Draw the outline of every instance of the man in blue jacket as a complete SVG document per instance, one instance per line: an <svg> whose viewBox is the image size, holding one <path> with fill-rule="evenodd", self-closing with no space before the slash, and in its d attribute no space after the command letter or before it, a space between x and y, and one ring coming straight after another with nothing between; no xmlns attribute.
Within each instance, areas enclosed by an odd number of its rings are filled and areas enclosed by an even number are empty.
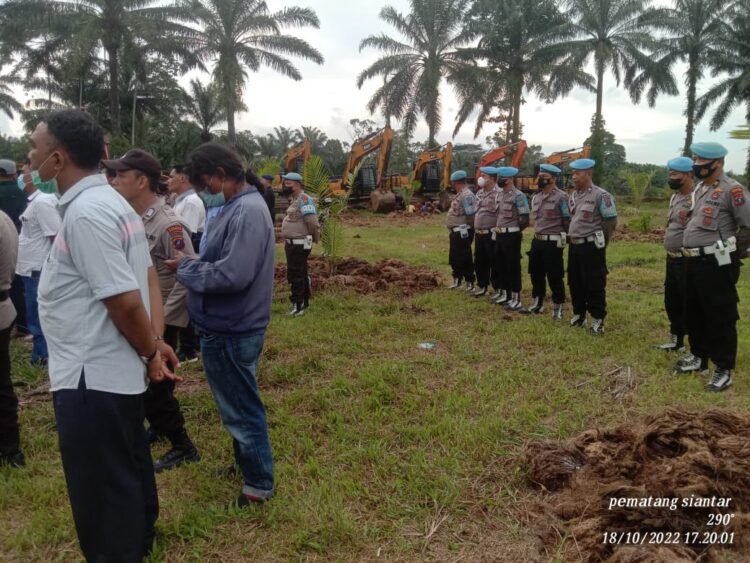
<svg viewBox="0 0 750 563"><path fill-rule="evenodd" d="M242 506L272 498L274 491L273 460L264 406L259 395L256 378L256 370L270 316L274 274L274 231L265 201L256 188L247 184L241 161L235 153L220 145L208 143L199 147L191 154L188 167L191 184L215 194L222 193L226 202L211 223L199 258L193 259L183 255L164 263L177 270L177 278L188 290L188 311L201 339L202 358L207 377L224 425L233 437L235 458L244 478L244 485L237 503Z"/></svg>

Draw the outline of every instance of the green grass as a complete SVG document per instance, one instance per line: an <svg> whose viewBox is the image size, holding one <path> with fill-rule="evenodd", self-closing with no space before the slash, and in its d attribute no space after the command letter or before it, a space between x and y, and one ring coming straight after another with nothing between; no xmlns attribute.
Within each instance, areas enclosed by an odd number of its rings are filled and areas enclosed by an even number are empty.
<svg viewBox="0 0 750 563"><path fill-rule="evenodd" d="M525 560L534 541L516 514L531 494L511 462L529 438L567 438L587 428L612 426L667 407L748 409L748 332L740 322L740 351L735 386L725 394L704 393L700 377L670 377L674 357L649 349L666 337L668 326L662 303L663 251L657 243L617 242L610 247L609 314L603 339L552 322L548 314L504 320L499 308L445 289L408 297L397 292L364 296L349 292L315 295L309 313L300 318L286 318L287 288L278 289L258 379L267 405L276 466L278 495L268 504L243 511L225 508L239 491L240 481L215 477L215 471L231 462L231 441L222 427L199 365L183 370L189 381L179 393L189 429L204 460L157 477L161 502L155 561L417 560L492 559L505 552L509 560ZM51 405L47 397L35 396L21 408L22 439L29 466L23 470L0 469L0 561L52 561L80 559L58 453ZM393 258L441 270L448 282L447 236L440 217L423 220L369 218L370 226L347 226L345 254L375 260ZM14 379L23 398L46 382L46 372L26 367L29 347L14 342ZM618 366L629 366L639 379L636 389L621 403L613 400L601 375ZM749 316L750 287L745 276L740 280L741 316ZM663 225L664 205L644 204L657 226ZM421 341L437 342L431 353L416 348ZM167 447L160 443L154 451L157 456ZM523 279L527 302L530 283Z"/></svg>

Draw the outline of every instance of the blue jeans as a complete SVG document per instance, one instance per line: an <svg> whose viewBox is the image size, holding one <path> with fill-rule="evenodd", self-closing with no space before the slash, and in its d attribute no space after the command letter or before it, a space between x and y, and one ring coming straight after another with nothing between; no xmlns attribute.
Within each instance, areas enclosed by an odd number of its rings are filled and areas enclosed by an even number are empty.
<svg viewBox="0 0 750 563"><path fill-rule="evenodd" d="M46 363L48 358L48 353L46 341L44 337L39 319L37 299L37 295L39 282L39 277L20 276L23 282L25 298L26 320L28 330L33 337L32 357L31 358L32 363L42 362Z"/></svg>
<svg viewBox="0 0 750 563"><path fill-rule="evenodd" d="M233 438L235 459L244 477L243 493L263 499L273 497L274 489L273 460L265 409L258 392L256 377L257 364L264 342L264 334L244 337L232 337L201 333L202 359L208 381L223 423Z"/></svg>

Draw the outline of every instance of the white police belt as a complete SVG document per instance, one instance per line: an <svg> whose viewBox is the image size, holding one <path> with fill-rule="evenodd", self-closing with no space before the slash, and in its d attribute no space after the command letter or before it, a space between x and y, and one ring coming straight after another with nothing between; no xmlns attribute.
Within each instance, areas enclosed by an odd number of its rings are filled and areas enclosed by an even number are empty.
<svg viewBox="0 0 750 563"><path fill-rule="evenodd" d="M460 231L465 230L467 231L471 229L471 227L467 225L462 225L464 226L452 227L451 230L453 232L462 232Z"/></svg>
<svg viewBox="0 0 750 563"><path fill-rule="evenodd" d="M496 227L495 230L496 233L501 234L520 232L521 229L518 227Z"/></svg>
<svg viewBox="0 0 750 563"><path fill-rule="evenodd" d="M292 245L304 245L305 243L305 238L300 238L298 239L285 239L285 243Z"/></svg>
<svg viewBox="0 0 750 563"><path fill-rule="evenodd" d="M596 241L596 236L594 235L589 235L589 236L581 238L575 237L571 237L569 240L570 244L575 245L577 245Z"/></svg>
<svg viewBox="0 0 750 563"><path fill-rule="evenodd" d="M560 235L548 234L535 234L534 237L536 240L545 241L558 241L562 240Z"/></svg>
<svg viewBox="0 0 750 563"><path fill-rule="evenodd" d="M693 248L682 248L682 255L685 257L697 257L716 254L719 250L716 243L713 244L708 246ZM723 242L724 246L731 252L736 251L736 237L733 236Z"/></svg>
<svg viewBox="0 0 750 563"><path fill-rule="evenodd" d="M683 256L682 249L681 251L674 252L676 251L667 251L667 256L671 258L682 258Z"/></svg>
<svg viewBox="0 0 750 563"><path fill-rule="evenodd" d="M476 234L480 234L482 235L489 234L494 230L492 229L477 229L475 230Z"/></svg>

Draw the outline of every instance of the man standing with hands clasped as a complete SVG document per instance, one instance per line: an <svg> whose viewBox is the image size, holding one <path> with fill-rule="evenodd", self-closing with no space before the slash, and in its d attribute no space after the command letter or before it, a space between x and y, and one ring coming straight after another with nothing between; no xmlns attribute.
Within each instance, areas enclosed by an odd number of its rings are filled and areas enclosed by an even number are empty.
<svg viewBox="0 0 750 563"><path fill-rule="evenodd" d="M149 380L179 379L167 369L166 360L178 365L173 350L159 338L163 330L163 313L158 282L150 258L142 221L124 199L107 182L106 177L97 172L104 149L103 131L88 113L76 110L62 110L48 115L31 134L30 162L42 181L56 180L62 224L41 274L38 296L40 318L49 349L49 375L64 473L80 545L87 561L139 561L150 553L154 537L154 525L158 515L158 500L152 461L144 425L144 394Z"/></svg>

